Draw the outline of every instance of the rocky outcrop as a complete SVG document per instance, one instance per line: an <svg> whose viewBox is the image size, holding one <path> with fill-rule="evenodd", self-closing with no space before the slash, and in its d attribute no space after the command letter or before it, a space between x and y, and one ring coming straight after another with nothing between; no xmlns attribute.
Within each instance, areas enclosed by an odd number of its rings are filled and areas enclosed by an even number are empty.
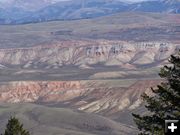
<svg viewBox="0 0 180 135"><path fill-rule="evenodd" d="M161 80L147 80L142 81L138 81L129 87L127 88L100 88L88 93L88 95L80 101L74 104L76 105L80 104L79 109L84 111L91 112L100 113L108 115L113 114L120 111L129 110L133 110L139 107L142 103L141 95L145 92L150 95L151 95L151 90L150 92L151 87L156 87L159 83L160 85ZM80 103L81 101L81 105Z"/></svg>
<svg viewBox="0 0 180 135"><path fill-rule="evenodd" d="M127 110L132 110L138 108L142 102L140 97L143 92L148 92L150 95L150 88L155 86L161 82L161 80L147 80L142 81L138 81L129 87L125 88L121 87L109 87L102 85L97 87L96 83L92 83L79 81L67 81L61 82L63 81L36 82L12 82L0 85L0 101L3 102L17 103L22 102L27 102L56 103L60 103L64 104L68 106L74 107L84 111L90 112L107 114L109 115L120 111Z"/></svg>
<svg viewBox="0 0 180 135"><path fill-rule="evenodd" d="M71 98L77 97L82 95L84 91L81 86L80 82L76 81L72 82L59 82L53 81L45 82L25 82L21 81L23 82L14 82L3 84L1 85L0 90L0 101L13 103L22 102L34 102L40 100L40 101L49 102L53 101L58 102L73 99Z"/></svg>
<svg viewBox="0 0 180 135"><path fill-rule="evenodd" d="M100 63L104 63L104 66L114 66L112 65L121 66L128 65L128 67L133 67L137 65L151 64L155 62L160 62L166 59L178 49L180 45L173 44L167 43L127 43L119 41L108 41L100 40L92 42L88 41L66 41L59 43L55 45L39 46L30 48L8 49L0 49L0 64L5 66L14 65L18 65L24 68L59 68L65 65L73 65L78 66L81 68L90 68L89 66Z"/></svg>

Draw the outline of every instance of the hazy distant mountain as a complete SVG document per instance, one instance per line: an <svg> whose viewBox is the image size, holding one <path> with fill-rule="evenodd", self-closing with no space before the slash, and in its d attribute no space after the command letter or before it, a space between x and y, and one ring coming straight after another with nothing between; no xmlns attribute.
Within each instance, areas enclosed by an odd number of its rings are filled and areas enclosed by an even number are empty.
<svg viewBox="0 0 180 135"><path fill-rule="evenodd" d="M66 0L31 0L9 0L5 2L3 2L4 0L0 2L0 24L14 24L25 23L38 22L56 20L68 20L75 19L92 18L111 14L119 12L131 11L152 12L159 12L176 13L180 13L180 1L178 0L158 0L146 1L135 3L127 2L126 0L126 3L119 0L74 0L70 1ZM9 2L8 4L6 3Z"/></svg>
<svg viewBox="0 0 180 135"><path fill-rule="evenodd" d="M6 8L21 8L25 10L31 11L35 11L43 8L49 5L59 2L67 1L69 0L0 0L0 7L5 9Z"/></svg>
<svg viewBox="0 0 180 135"><path fill-rule="evenodd" d="M180 0L164 0L163 2L168 6L169 6L168 10L170 11L168 12L179 13L180 13Z"/></svg>
<svg viewBox="0 0 180 135"><path fill-rule="evenodd" d="M151 12L160 12L175 13L180 13L180 1L178 0L161 0L157 1L149 1L133 4L132 3L130 10L136 11Z"/></svg>

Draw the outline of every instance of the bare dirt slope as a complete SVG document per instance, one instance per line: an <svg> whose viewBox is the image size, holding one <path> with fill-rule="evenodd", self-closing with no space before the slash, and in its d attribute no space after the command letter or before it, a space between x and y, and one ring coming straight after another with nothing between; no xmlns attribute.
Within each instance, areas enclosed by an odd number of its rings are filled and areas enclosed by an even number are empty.
<svg viewBox="0 0 180 135"><path fill-rule="evenodd" d="M144 91L151 95L150 88L155 87L163 80L159 80L158 73L161 66L168 63L167 59L172 54L177 53L180 48L179 41L179 29L180 24L179 15L171 14L133 13L123 13L105 17L72 21L61 21L22 25L4 26L0 26L0 108L0 125L1 131L5 124L9 116L14 112L25 124L28 129L35 135L117 135L131 135L136 134L136 130L130 126L124 125L121 123L133 125L131 112L144 112L143 103L140 96Z"/></svg>
<svg viewBox="0 0 180 135"><path fill-rule="evenodd" d="M1 83L0 88L0 102L7 103L32 103L44 105L53 108L61 107L66 108L73 108L73 109L89 113L94 113L102 115L111 118L120 122L126 124L130 121L132 122L132 118L131 113L141 108L141 106L143 103L141 99L141 94L145 92L151 94L150 87L156 87L163 80L130 80L113 80L81 81L26 81L5 83ZM125 112L129 112L126 115L128 119L119 120L124 113ZM133 123L129 124L133 126Z"/></svg>

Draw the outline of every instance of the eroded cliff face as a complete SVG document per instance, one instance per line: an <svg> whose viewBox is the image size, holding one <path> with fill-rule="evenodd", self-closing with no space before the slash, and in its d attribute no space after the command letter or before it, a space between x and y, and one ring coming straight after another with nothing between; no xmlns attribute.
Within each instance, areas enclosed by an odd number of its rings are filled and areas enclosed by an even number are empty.
<svg viewBox="0 0 180 135"><path fill-rule="evenodd" d="M60 103L88 112L101 113L109 115L120 111L127 110L132 110L138 108L142 102L140 97L143 92L146 92L151 95L150 88L154 87L162 81L158 80L148 80L146 81L138 81L129 87L125 88L121 87L111 87L103 86L99 87L92 83L80 81L52 81L46 82L48 81L30 82L13 82L2 84L0 86L0 102L8 102L12 103L27 102L34 102L39 103L37 102L46 103Z"/></svg>
<svg viewBox="0 0 180 135"><path fill-rule="evenodd" d="M95 41L66 41L51 45L44 46L46 45L30 48L8 49L0 49L0 68L5 68L12 65L20 66L23 68L60 68L65 65L74 65L80 68L90 68L99 63L104 64L104 66L117 66L132 70L132 71L142 65L155 64L159 65L166 61L169 56L180 49L180 45L176 44L155 42L156 43L130 43L118 41L112 41L99 40ZM124 109L131 110L135 109L140 106L142 102L139 96L144 92L149 92L150 88L155 86L160 83L160 81L154 80L141 80L128 87L102 86L90 85L87 82L79 81L27 81L11 82L0 85L0 102L7 102L15 103L22 102L38 102L47 103L51 102L58 103L62 103L72 107L75 107L83 111L109 114L124 110ZM125 74L120 72L111 72L103 71L102 73L96 72L89 79L97 79L100 75L100 79L107 76L114 76L118 78L117 74ZM137 74L133 72L131 74L128 70L128 73L132 76ZM147 71L140 73L144 75ZM77 76L82 71L81 69ZM15 77L22 75L18 74ZM72 74L75 76L76 72ZM57 76L61 75L62 74L57 74ZM23 72L23 70L18 72ZM29 74L31 74L30 70Z"/></svg>
<svg viewBox="0 0 180 135"><path fill-rule="evenodd" d="M96 41L92 42L88 41L66 41L52 45L34 47L30 48L8 49L0 49L0 64L5 66L12 65L19 65L24 68L35 68L39 67L44 68L58 68L64 65L74 65L78 66L82 68L87 68L93 64L104 63L105 66L109 66L114 65L123 66L124 64L137 65L150 64L154 62L159 62L168 58L172 54L180 48L180 45L175 45L177 44L155 42L155 43L150 42L144 43L129 43L118 41L107 41L101 40L103 41Z"/></svg>
<svg viewBox="0 0 180 135"><path fill-rule="evenodd" d="M82 95L84 91L80 83L81 82L76 81L70 82L59 82L53 81L45 82L47 81L42 82L38 81L36 82L30 81L26 82L21 81L17 82L13 82L2 84L0 87L0 101L5 102L15 103L22 102L34 102L39 100L41 101L50 102L52 101L57 102L62 101L69 100L75 97Z"/></svg>
<svg viewBox="0 0 180 135"><path fill-rule="evenodd" d="M121 88L117 87L113 88L97 88L86 95L85 98L82 99L83 103L80 104L81 101L76 102L75 105L81 104L79 105L79 109L84 111L91 112L100 113L108 115L114 114L114 113L122 111L127 110L131 111L140 107L143 102L141 96L144 92L148 94L148 95L152 95L151 88L152 87L156 87L159 83L160 85L161 80L147 80L142 81L138 81L129 87L127 88Z"/></svg>

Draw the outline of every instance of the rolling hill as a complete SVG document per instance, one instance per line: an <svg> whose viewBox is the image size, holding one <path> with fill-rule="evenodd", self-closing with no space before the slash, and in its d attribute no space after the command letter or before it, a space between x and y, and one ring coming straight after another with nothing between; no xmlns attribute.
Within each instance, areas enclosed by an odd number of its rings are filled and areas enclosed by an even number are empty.
<svg viewBox="0 0 180 135"><path fill-rule="evenodd" d="M93 40L103 39L110 40L118 40L128 42L126 41L133 42L160 42L158 41L165 42L176 42L180 39L179 35L179 30L180 16L179 14L151 13L146 13L140 12L136 13L130 12L126 12L124 13L119 13L112 15L92 19L88 19L68 21L59 21L40 23L35 24L19 25L10 26L4 25L0 25L0 48L19 48L36 46L41 45L45 46L49 44L55 44L60 41L77 40L89 40L93 42Z"/></svg>
<svg viewBox="0 0 180 135"><path fill-rule="evenodd" d="M137 112L142 114L146 113L141 96L142 93L152 94L150 88L155 87L164 80L159 79L158 73L162 65L169 65L168 59L170 55L177 53L180 48L180 25L179 0L157 0L140 2L136 3L119 0L87 0L83 2L82 0L71 1L47 0L40 0L37 2L34 0L6 0L1 0L0 5L0 134L4 129L8 119L12 115L17 116L32 135L133 135L137 134L132 117L132 112Z"/></svg>
<svg viewBox="0 0 180 135"><path fill-rule="evenodd" d="M179 0L167 1L169 0L151 1L147 1L136 3L130 3L124 2L117 0L112 1L102 0L87 0L83 2L82 0L72 1L54 2L49 0L49 1L34 2L33 0L27 2L25 1L14 1L5 5L2 4L4 3L0 3L0 24L19 24L26 23L39 22L43 22L57 20L67 20L82 19L99 17L116 13L123 12L130 12L128 11L137 12L137 11L143 12L174 13L179 13L180 11L180 4ZM35 3L37 4L32 4Z"/></svg>
<svg viewBox="0 0 180 135"><path fill-rule="evenodd" d="M120 135L118 134L125 135L131 135L135 133L136 129L130 126L118 123L112 120L96 114L91 114L64 108L56 108L46 107L42 105L37 105L28 103L16 104L17 105L12 104L8 104L0 103L0 133L5 127L6 122L7 124L7 120L11 115L15 114L24 124L25 128L29 130L31 134L38 135L71 135Z"/></svg>

